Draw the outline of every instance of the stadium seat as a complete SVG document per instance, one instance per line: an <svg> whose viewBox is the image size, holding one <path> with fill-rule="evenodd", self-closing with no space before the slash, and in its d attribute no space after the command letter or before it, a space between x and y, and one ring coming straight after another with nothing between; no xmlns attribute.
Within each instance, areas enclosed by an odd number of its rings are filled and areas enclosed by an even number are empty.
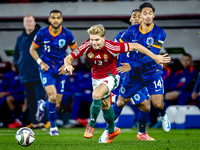
<svg viewBox="0 0 200 150"><path fill-rule="evenodd" d="M167 111L168 116L171 124L172 126L172 128L180 129L191 128L191 127L200 128L200 123L196 122L198 123L194 126L193 124L198 120L193 120L192 122L192 118L194 119L200 117L200 109L196 106L192 105L178 106L180 105L176 105L172 106L169 106L166 111Z"/></svg>

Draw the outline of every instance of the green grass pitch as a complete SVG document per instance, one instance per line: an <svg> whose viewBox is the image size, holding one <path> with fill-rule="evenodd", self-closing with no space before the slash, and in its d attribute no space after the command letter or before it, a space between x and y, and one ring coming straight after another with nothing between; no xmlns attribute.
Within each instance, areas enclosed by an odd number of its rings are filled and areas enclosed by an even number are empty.
<svg viewBox="0 0 200 150"><path fill-rule="evenodd" d="M116 137L113 142L108 144L103 143L98 143L98 140L104 130L95 128L95 132L93 138L89 139L85 139L83 136L85 128L73 128L69 129L59 128L59 136L49 136L49 130L44 131L42 130L33 130L35 133L35 140L33 144L28 147L23 147L17 144L15 137L16 129L0 128L0 150L21 150L25 149L30 150L200 150L200 129L188 129L182 130L172 129L169 133L165 133L162 129L150 129L152 128L147 129L150 136L151 136L157 141L140 141L136 139L137 130L139 130L135 128L127 129L121 129L121 134Z"/></svg>

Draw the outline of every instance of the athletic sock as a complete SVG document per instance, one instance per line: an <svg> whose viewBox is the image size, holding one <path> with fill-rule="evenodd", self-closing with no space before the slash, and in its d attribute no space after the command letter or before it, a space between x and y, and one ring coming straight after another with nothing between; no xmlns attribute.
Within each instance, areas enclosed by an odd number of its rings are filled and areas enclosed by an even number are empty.
<svg viewBox="0 0 200 150"><path fill-rule="evenodd" d="M47 108L48 116L50 123L50 127L52 128L56 127L56 103L54 103L48 102Z"/></svg>
<svg viewBox="0 0 200 150"><path fill-rule="evenodd" d="M166 109L166 104L163 100L164 106L164 108L162 110L158 109L157 109L159 112L161 117L163 117L165 115Z"/></svg>
<svg viewBox="0 0 200 150"><path fill-rule="evenodd" d="M113 109L110 105L110 108L107 110L103 110L103 114L104 118L106 121L108 125L108 130L110 134L114 132L115 128L115 122L114 124L115 114Z"/></svg>
<svg viewBox="0 0 200 150"><path fill-rule="evenodd" d="M148 121L149 112L145 112L140 110L138 117L139 127L139 132L144 134L146 131L146 125Z"/></svg>
<svg viewBox="0 0 200 150"><path fill-rule="evenodd" d="M97 100L93 99L93 101L90 107L90 120L88 124L89 125L93 128L95 127L96 120L100 112L102 104L101 99Z"/></svg>
<svg viewBox="0 0 200 150"><path fill-rule="evenodd" d="M114 112L115 116L115 117L114 121L118 118L122 111L122 108L121 108L117 106L117 102L115 102L112 107L113 107ZM108 126L106 126L106 130L108 130Z"/></svg>

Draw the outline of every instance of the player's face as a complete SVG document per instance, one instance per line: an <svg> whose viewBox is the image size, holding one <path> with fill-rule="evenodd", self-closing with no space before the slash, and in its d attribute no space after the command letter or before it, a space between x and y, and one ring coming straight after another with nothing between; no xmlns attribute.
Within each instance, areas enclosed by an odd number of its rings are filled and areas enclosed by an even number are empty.
<svg viewBox="0 0 200 150"><path fill-rule="evenodd" d="M105 37L102 37L98 35L90 35L90 42L93 48L97 50L102 48L104 46L105 42Z"/></svg>
<svg viewBox="0 0 200 150"><path fill-rule="evenodd" d="M61 13L51 13L50 18L49 16L49 21L52 26L52 27L56 29L60 27L60 26L63 21L63 19Z"/></svg>
<svg viewBox="0 0 200 150"><path fill-rule="evenodd" d="M140 17L141 15L142 23L143 23L147 25L151 25L153 23L153 19L155 16L153 11L152 8L146 7L144 8L143 8Z"/></svg>
<svg viewBox="0 0 200 150"><path fill-rule="evenodd" d="M181 65L182 64L184 68L187 68L192 65L192 61L190 57L188 56L183 56L181 61Z"/></svg>
<svg viewBox="0 0 200 150"><path fill-rule="evenodd" d="M35 29L35 24L36 24L34 19L31 15L30 17L25 17L23 22L24 26L25 29L31 31Z"/></svg>
<svg viewBox="0 0 200 150"><path fill-rule="evenodd" d="M141 23L142 21L140 18L140 12L138 11L134 11L131 16L130 20L129 20L131 23L131 25L136 25Z"/></svg>

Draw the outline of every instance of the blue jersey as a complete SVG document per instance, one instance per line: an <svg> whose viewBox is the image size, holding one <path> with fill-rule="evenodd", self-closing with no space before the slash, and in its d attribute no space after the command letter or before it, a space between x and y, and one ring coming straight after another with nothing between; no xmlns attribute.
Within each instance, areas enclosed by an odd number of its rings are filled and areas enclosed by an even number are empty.
<svg viewBox="0 0 200 150"><path fill-rule="evenodd" d="M155 54L159 54L159 50L160 51L163 44L166 36L165 31L161 28L153 24L152 28L150 30L145 33L141 30L141 25L133 25L128 28L125 32L120 39L120 42L127 42L138 43L142 45L148 49ZM153 76L158 74L162 74L162 69L161 65L159 65L153 60L149 57L137 51L132 51L131 53L130 51L128 62L130 63L132 70L126 75L129 76L127 79L138 78L142 79L146 79Z"/></svg>
<svg viewBox="0 0 200 150"><path fill-rule="evenodd" d="M137 93L133 96L130 98L131 103L134 105L138 104L142 102L146 99L147 100L149 99L149 95L146 87L143 87L141 90L137 91ZM126 53L123 53L119 54L118 60L117 67L121 66L120 63L128 63L128 59L129 55L130 52ZM126 76L126 73L117 73L120 75L120 79L119 86L114 90L111 92L113 93L118 96L119 96L119 91L121 87L123 81ZM120 37L124 34L126 30L122 30L124 31L119 32L114 39L114 41L120 42L119 41Z"/></svg>
<svg viewBox="0 0 200 150"><path fill-rule="evenodd" d="M61 26L60 27L60 31L56 36L55 34L51 32L51 26L47 26L49 27L42 28L39 30L34 39L34 45L37 47L41 46L43 51L43 53L40 58L47 64L48 64L50 68L54 70L56 72L64 63L64 59L66 56L66 50L68 46L72 47L76 45L76 43L73 35L70 30L67 29Z"/></svg>

